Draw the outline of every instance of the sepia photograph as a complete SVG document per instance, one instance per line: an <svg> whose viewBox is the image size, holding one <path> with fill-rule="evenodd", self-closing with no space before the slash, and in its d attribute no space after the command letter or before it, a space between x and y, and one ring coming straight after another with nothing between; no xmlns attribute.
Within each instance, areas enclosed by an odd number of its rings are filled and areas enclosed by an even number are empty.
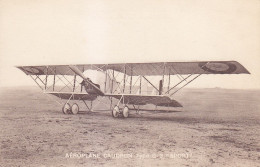
<svg viewBox="0 0 260 167"><path fill-rule="evenodd" d="M204 167L212 166L217 167L255 167L260 166L260 19L260 0L254 0L131 0L76 0L0 0L0 167L65 167L106 166L149 167L153 166Z"/></svg>

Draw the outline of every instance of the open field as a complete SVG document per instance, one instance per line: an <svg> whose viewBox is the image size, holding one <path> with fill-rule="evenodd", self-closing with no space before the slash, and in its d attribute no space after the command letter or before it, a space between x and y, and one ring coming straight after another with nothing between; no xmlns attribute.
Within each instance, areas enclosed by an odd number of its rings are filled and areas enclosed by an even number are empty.
<svg viewBox="0 0 260 167"><path fill-rule="evenodd" d="M128 119L121 118L117 119L112 118L110 111L95 111L91 113L82 112L77 115L64 115L61 111L61 107L54 102L36 88L20 87L16 88L1 88L0 93L0 166L124 166L238 166L260 166L260 90L196 89L186 89L176 96L176 100L183 104L184 108L175 110L182 112L162 113L142 112L138 115L133 111Z"/></svg>

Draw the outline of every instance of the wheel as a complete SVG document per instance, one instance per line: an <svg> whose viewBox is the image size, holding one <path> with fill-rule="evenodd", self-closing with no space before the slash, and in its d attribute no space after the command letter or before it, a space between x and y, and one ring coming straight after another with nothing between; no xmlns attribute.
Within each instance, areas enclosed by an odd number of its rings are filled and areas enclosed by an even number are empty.
<svg viewBox="0 0 260 167"><path fill-rule="evenodd" d="M75 103L74 103L71 108L72 115L73 114L77 114L79 111L79 106Z"/></svg>
<svg viewBox="0 0 260 167"><path fill-rule="evenodd" d="M65 103L62 109L62 112L65 114L70 114L71 107L69 103Z"/></svg>
<svg viewBox="0 0 260 167"><path fill-rule="evenodd" d="M129 109L126 105L123 109L123 110L122 114L124 118L127 118L129 115Z"/></svg>
<svg viewBox="0 0 260 167"><path fill-rule="evenodd" d="M112 111L112 115L115 119L116 118L119 116L119 111L120 113L119 109L118 105L117 107L116 105Z"/></svg>

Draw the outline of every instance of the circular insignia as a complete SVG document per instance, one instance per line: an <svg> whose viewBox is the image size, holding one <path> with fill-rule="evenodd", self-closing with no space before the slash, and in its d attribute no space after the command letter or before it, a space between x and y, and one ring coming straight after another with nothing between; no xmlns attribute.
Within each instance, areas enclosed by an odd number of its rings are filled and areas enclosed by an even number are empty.
<svg viewBox="0 0 260 167"><path fill-rule="evenodd" d="M24 71L32 75L41 75L45 73L41 70L35 67L31 67L29 68L23 69Z"/></svg>
<svg viewBox="0 0 260 167"><path fill-rule="evenodd" d="M200 64L199 62L199 67L205 71L216 74L228 74L232 73L237 69L235 65L229 62L211 62L209 63L205 62L201 62Z"/></svg>

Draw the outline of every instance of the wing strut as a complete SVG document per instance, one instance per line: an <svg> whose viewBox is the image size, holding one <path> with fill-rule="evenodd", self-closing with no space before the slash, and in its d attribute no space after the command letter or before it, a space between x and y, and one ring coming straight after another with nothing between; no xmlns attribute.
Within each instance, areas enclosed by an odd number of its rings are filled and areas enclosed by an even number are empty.
<svg viewBox="0 0 260 167"><path fill-rule="evenodd" d="M194 73L189 75L185 78L182 79L184 80L182 80L174 86L172 88L168 89L169 90L165 92L165 94L170 93L171 90L175 88L179 85L184 81L188 82L175 91L172 93L168 95L171 96L173 95L186 86L197 78L201 75L203 74L199 74L195 77L189 81L186 80L191 77L191 76L197 74L195 73ZM210 63L209 62L205 63L202 67L202 68L206 66L206 65Z"/></svg>
<svg viewBox="0 0 260 167"><path fill-rule="evenodd" d="M190 78L193 74L191 74L185 78L178 83L167 91L164 93L166 94L170 92L170 91L179 85L183 82L187 80L186 79Z"/></svg>
<svg viewBox="0 0 260 167"><path fill-rule="evenodd" d="M202 74L200 74L198 75L184 85L177 90L170 94L170 96L174 95L176 93L190 83L200 76Z"/></svg>

